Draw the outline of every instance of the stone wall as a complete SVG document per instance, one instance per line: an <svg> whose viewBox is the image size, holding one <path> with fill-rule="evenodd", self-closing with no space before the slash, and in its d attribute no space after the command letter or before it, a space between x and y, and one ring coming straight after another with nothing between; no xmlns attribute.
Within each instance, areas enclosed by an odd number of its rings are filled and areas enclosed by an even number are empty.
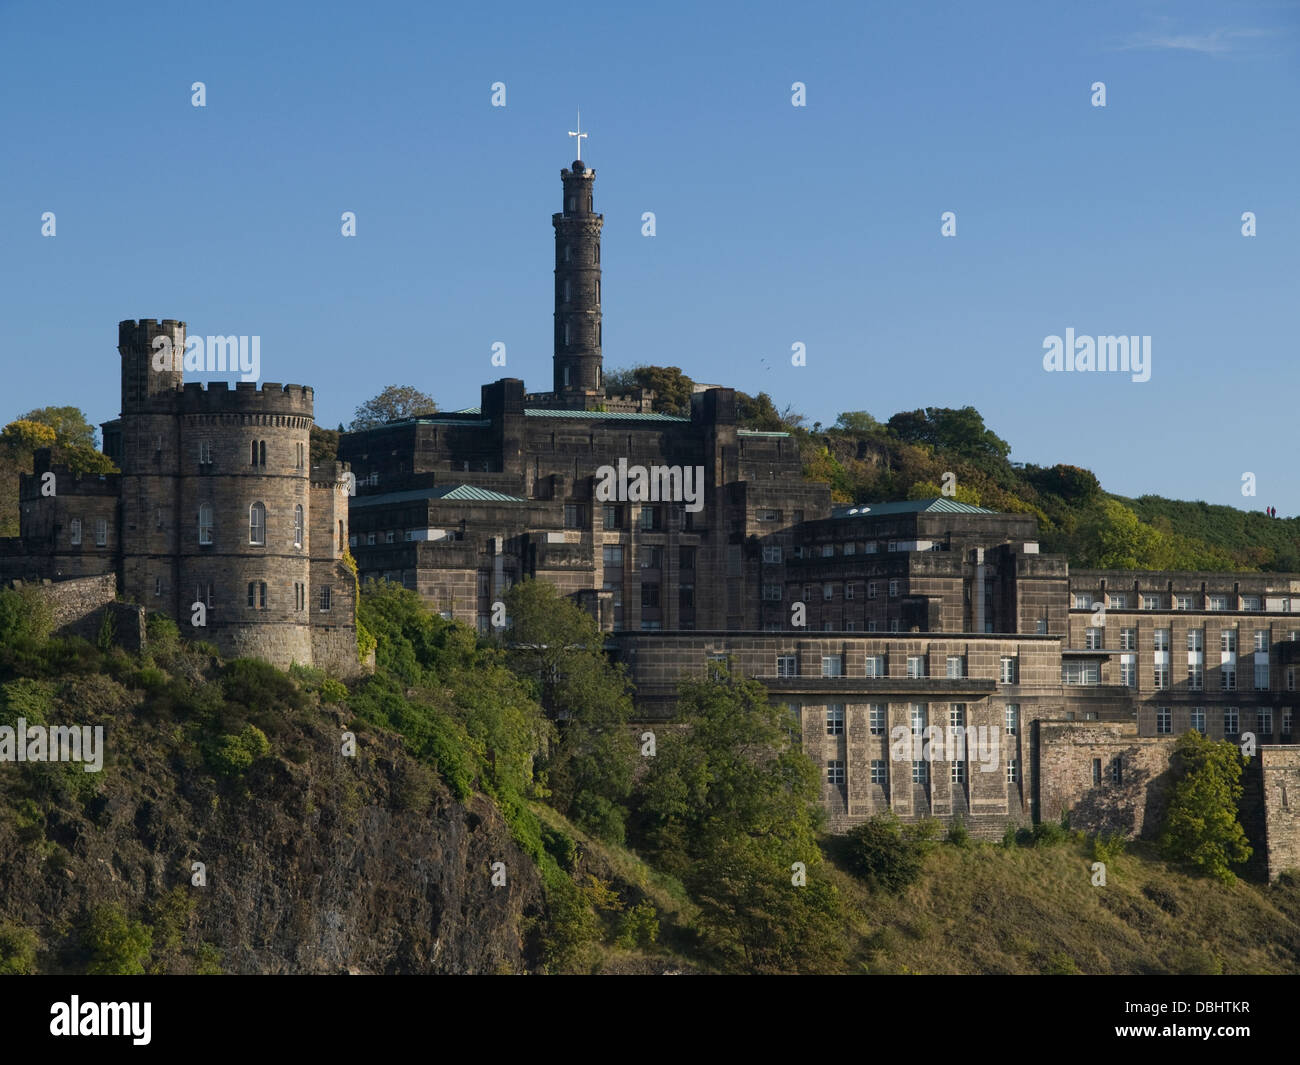
<svg viewBox="0 0 1300 1065"><path fill-rule="evenodd" d="M1263 778L1263 796L1267 861L1267 874L1270 880L1274 879L1285 869L1300 870L1300 748L1263 746L1258 749Z"/></svg>

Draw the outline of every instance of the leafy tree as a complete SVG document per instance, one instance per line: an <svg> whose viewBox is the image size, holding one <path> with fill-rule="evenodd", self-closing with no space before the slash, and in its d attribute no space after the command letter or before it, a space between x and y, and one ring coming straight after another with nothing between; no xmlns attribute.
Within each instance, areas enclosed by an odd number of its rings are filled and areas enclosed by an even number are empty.
<svg viewBox="0 0 1300 1065"><path fill-rule="evenodd" d="M933 407L898 413L890 418L887 427L906 443L925 445L969 458L1004 461L1010 452L1010 445L984 426L983 417L973 406L957 409Z"/></svg>
<svg viewBox="0 0 1300 1065"><path fill-rule="evenodd" d="M677 367L665 367L649 365L638 365L625 372L627 376L616 376L612 382L606 377L606 394L616 394L631 387L639 387L655 391L652 409L657 412L684 416L689 415L694 382Z"/></svg>
<svg viewBox="0 0 1300 1065"><path fill-rule="evenodd" d="M560 596L552 584L529 579L513 585L504 598L511 625L506 633L507 660L516 673L532 684L542 705L559 724L559 742L545 762L553 805L589 831L611 842L623 842L626 811L638 749L628 724L632 712L631 691L624 669L612 665L604 653L604 636L592 618L572 601Z"/></svg>
<svg viewBox="0 0 1300 1065"><path fill-rule="evenodd" d="M924 852L922 844L905 832L901 823L892 812L877 815L855 826L847 833L846 854L850 869L871 887L893 893L899 892L919 878L923 868Z"/></svg>
<svg viewBox="0 0 1300 1065"><path fill-rule="evenodd" d="M725 968L750 972L808 972L837 966L840 960L838 895L823 876L816 832L819 824L820 772L792 739L787 710L774 706L760 682L724 677L720 680L687 680L680 685L678 710L687 730L663 735L641 786L638 820L638 840L662 868L680 878L700 907L699 923L704 941ZM794 886L794 863L804 863L806 886Z"/></svg>
<svg viewBox="0 0 1300 1065"><path fill-rule="evenodd" d="M1238 748L1227 741L1212 741L1195 731L1190 731L1178 739L1173 758L1173 770L1176 777L1166 813L1161 844L1166 856L1173 860L1189 862L1229 885L1236 880L1230 866L1247 861L1253 852L1238 818L1238 803L1243 792L1240 780L1244 761Z"/></svg>
<svg viewBox="0 0 1300 1065"><path fill-rule="evenodd" d="M1058 496L1071 503L1085 505L1096 500L1101 494L1100 483L1094 474L1087 469L1065 464L1058 464L1046 469L1030 466L1025 468L1025 479L1038 490Z"/></svg>
<svg viewBox="0 0 1300 1065"><path fill-rule="evenodd" d="M882 431L883 427L868 411L847 411L839 414L832 429L844 432L858 434L874 433Z"/></svg>
<svg viewBox="0 0 1300 1065"><path fill-rule="evenodd" d="M6 425L0 435L0 444L12 454L24 452L33 452L42 448L52 448L58 438L55 429L44 423L28 419L20 419Z"/></svg>
<svg viewBox="0 0 1300 1065"><path fill-rule="evenodd" d="M337 461L340 431L325 429L313 424L310 433L310 455L311 463L315 465L330 461Z"/></svg>
<svg viewBox="0 0 1300 1065"><path fill-rule="evenodd" d="M106 904L97 908L90 916L83 941L91 953L91 960L87 968L87 975L143 975L153 944L152 931L147 925L129 920L118 906Z"/></svg>
<svg viewBox="0 0 1300 1065"><path fill-rule="evenodd" d="M1131 569L1157 569L1172 568L1173 554L1167 538L1151 527L1142 523L1134 512L1113 499L1105 499L1095 514L1082 528L1082 543L1079 548L1080 555L1098 568Z"/></svg>
<svg viewBox="0 0 1300 1065"><path fill-rule="evenodd" d="M59 447L83 447L93 451L96 446L96 430L88 421L81 409L71 406L48 406L35 409L21 416L19 420L42 424L54 430L55 436L55 445Z"/></svg>
<svg viewBox="0 0 1300 1065"><path fill-rule="evenodd" d="M436 412L438 407L431 397L410 385L388 385L379 394L357 407L350 428L351 432L372 428L385 424Z"/></svg>

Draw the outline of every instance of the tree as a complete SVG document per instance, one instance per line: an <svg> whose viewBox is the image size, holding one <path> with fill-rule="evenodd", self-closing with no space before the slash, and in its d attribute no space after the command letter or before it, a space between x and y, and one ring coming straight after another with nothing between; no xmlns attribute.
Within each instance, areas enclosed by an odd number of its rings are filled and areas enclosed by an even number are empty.
<svg viewBox="0 0 1300 1065"><path fill-rule="evenodd" d="M560 596L550 583L528 579L511 586L504 598L510 624L505 635L509 667L533 686L542 705L558 726L559 742L544 761L553 805L581 826L606 841L623 842L628 800L638 750L628 724L632 712L631 691L623 668L612 666L604 652L604 636L592 618L572 601Z"/></svg>
<svg viewBox="0 0 1300 1065"><path fill-rule="evenodd" d="M335 461L338 457L338 448L341 431L329 430L313 425L310 431L310 456L312 465L317 465L329 461Z"/></svg>
<svg viewBox="0 0 1300 1065"><path fill-rule="evenodd" d="M678 711L686 731L663 734L640 789L638 840L664 870L680 878L701 909L699 922L704 942L726 969L750 972L812 972L836 967L841 957L838 895L824 876L816 835L820 820L820 772L795 742L788 711L773 704L760 682L721 675L712 680L686 680L679 687Z"/></svg>
<svg viewBox="0 0 1300 1065"><path fill-rule="evenodd" d="M844 432L861 434L879 432L883 427L868 411L847 411L839 414L832 429Z"/></svg>
<svg viewBox="0 0 1300 1065"><path fill-rule="evenodd" d="M984 426L983 418L973 406L957 409L933 407L898 413L890 418L887 427L906 443L924 445L975 460L995 460L1002 463L1010 453L1010 445Z"/></svg>
<svg viewBox="0 0 1300 1065"><path fill-rule="evenodd" d="M19 420L39 423L47 426L55 431L54 447L82 447L92 450L96 448L96 431L79 408L71 406L48 406L35 409L21 416Z"/></svg>
<svg viewBox="0 0 1300 1065"><path fill-rule="evenodd" d="M1171 765L1176 778L1167 809L1160 843L1166 855L1172 860L1189 862L1229 885L1237 879L1229 866L1247 861L1253 852L1238 818L1238 804L1243 792L1240 779L1244 762L1238 747L1226 741L1213 741L1192 730L1178 739Z"/></svg>
<svg viewBox="0 0 1300 1065"><path fill-rule="evenodd" d="M410 385L388 385L379 394L357 407L349 429L354 432L422 415L436 413L437 405L431 397Z"/></svg>
<svg viewBox="0 0 1300 1065"><path fill-rule="evenodd" d="M896 893L917 880L923 871L924 845L904 830L896 815L891 811L874 817L855 826L846 834L845 851L850 869L872 887Z"/></svg>
<svg viewBox="0 0 1300 1065"><path fill-rule="evenodd" d="M613 370L604 374L604 385L607 396L625 394L637 387L652 390L656 393L652 403L652 411L681 416L689 416L694 382L678 368L639 364L633 367Z"/></svg>

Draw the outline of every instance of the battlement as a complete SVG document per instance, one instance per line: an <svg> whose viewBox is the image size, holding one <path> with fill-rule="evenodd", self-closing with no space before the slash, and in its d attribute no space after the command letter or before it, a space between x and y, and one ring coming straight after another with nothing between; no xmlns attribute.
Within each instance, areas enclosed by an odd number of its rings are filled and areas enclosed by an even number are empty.
<svg viewBox="0 0 1300 1065"><path fill-rule="evenodd" d="M259 387L256 382L234 381L234 389L227 381L186 382L180 391L178 412L185 414L196 413L262 413L285 414L313 417L314 391L311 386L265 382Z"/></svg>
<svg viewBox="0 0 1300 1065"><path fill-rule="evenodd" d="M345 476L350 470L350 463L335 460L318 464L312 465L310 472L310 482L312 486L317 486L331 488L341 487L345 483Z"/></svg>

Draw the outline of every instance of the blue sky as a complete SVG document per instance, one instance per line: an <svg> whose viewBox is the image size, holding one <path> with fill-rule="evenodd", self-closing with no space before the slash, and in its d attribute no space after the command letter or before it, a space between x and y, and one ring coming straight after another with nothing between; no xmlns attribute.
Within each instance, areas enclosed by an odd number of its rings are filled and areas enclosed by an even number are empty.
<svg viewBox="0 0 1300 1065"><path fill-rule="evenodd" d="M605 368L641 362L678 365L697 380L762 391L826 424L847 408L880 416L921 406L976 406L1022 461L1086 465L1112 490L1300 512L1295 414L1300 168L1300 7L1295 3L656 3L654 5L209 4L0 3L0 312L7 324L0 422L37 405L75 403L97 423L118 413L116 322L130 317L182 318L193 333L260 335L263 380L313 384L319 423L333 427L387 383L415 383L449 410L476 403L481 382L511 374L538 391L551 384L553 213L579 105L603 228ZM1043 338L1073 328L1079 335L1151 335L1152 379L1043 371ZM341 212L356 211L358 236L340 236ZM957 236L940 236L942 212L957 212ZM1242 472L1257 475L1258 497L1240 496ZM489 364L495 341L508 345L505 371ZM1258 236L1241 236L1242 212L1256 212ZM207 107L191 107L192 82L206 83ZM506 107L491 107L491 84L506 83ZM44 211L56 213L57 236L40 236ZM1090 105L1094 81L1106 83L1106 108ZM656 213L657 235L641 236L642 212ZM791 106L793 82L805 82L807 107ZM807 366L790 365L794 342L806 344Z"/></svg>

